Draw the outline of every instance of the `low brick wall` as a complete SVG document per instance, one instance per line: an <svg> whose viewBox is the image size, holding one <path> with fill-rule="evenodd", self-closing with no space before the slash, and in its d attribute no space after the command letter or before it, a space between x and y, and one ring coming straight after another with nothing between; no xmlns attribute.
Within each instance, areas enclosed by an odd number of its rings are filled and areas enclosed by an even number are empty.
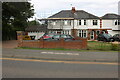
<svg viewBox="0 0 120 80"><path fill-rule="evenodd" d="M57 41L45 41L41 39L42 40L25 40L21 41L18 45L20 47L24 47L37 48L59 48L72 49L86 49L87 47L87 39L82 39L81 38L71 41L66 41L63 39L61 39Z"/></svg>
<svg viewBox="0 0 120 80"><path fill-rule="evenodd" d="M66 41L63 39L62 39L55 41L46 41L42 39L38 40L22 40L22 39L24 32L22 31L17 31L18 46L19 47L23 47L38 48L58 48L73 49L86 49L87 47L87 38L84 38L76 37L75 40L71 41Z"/></svg>

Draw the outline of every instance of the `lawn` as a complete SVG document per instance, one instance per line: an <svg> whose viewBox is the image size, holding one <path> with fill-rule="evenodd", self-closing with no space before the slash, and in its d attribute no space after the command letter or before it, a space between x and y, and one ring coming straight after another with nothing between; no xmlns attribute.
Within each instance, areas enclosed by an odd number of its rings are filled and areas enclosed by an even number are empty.
<svg viewBox="0 0 120 80"><path fill-rule="evenodd" d="M116 51L120 50L120 45L118 44L114 44L110 42L102 42L92 41L88 41L88 45L87 43L88 48L86 49L91 50L95 50L108 51Z"/></svg>

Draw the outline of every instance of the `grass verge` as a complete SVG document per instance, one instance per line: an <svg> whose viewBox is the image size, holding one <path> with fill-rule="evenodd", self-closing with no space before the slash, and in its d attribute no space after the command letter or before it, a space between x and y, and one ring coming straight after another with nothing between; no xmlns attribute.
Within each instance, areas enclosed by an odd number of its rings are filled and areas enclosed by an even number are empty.
<svg viewBox="0 0 120 80"><path fill-rule="evenodd" d="M94 50L107 51L120 51L120 45L118 44L114 44L110 42L100 42L92 41L88 41L87 47L88 45L87 49L88 47L88 50Z"/></svg>

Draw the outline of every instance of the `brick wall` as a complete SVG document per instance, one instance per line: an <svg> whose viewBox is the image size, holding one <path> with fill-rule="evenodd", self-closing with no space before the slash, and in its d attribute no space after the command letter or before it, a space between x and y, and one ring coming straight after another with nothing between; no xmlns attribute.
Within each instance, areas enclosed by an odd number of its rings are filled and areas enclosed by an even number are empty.
<svg viewBox="0 0 120 80"><path fill-rule="evenodd" d="M85 38L75 37L75 40L71 41L64 41L64 39L61 39L57 41L44 41L43 39L37 40L22 40L20 36L19 38L20 35L18 35L18 39L19 43L18 42L18 47L23 47L38 48L58 48L73 49L86 49L87 47L87 39Z"/></svg>

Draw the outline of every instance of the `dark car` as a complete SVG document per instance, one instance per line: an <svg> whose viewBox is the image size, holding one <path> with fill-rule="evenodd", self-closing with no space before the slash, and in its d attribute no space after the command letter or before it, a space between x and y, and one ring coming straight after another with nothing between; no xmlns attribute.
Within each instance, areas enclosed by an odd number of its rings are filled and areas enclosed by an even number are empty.
<svg viewBox="0 0 120 80"><path fill-rule="evenodd" d="M115 34L113 37L114 42L115 41L119 41L120 43L120 34Z"/></svg>
<svg viewBox="0 0 120 80"><path fill-rule="evenodd" d="M73 36L66 34L57 34L53 36L52 39L56 40L60 40L60 38L62 38L66 41L75 40Z"/></svg>
<svg viewBox="0 0 120 80"><path fill-rule="evenodd" d="M103 34L99 34L97 38L98 41L111 42L113 42L113 38L110 34L106 33L101 33Z"/></svg>

